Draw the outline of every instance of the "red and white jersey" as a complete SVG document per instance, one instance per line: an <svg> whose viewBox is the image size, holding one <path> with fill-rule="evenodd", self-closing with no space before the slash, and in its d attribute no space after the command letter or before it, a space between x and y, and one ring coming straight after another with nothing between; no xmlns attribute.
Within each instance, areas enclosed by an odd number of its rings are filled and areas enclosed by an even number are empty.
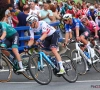
<svg viewBox="0 0 100 90"><path fill-rule="evenodd" d="M84 8L83 10L82 8L82 14L85 15L87 14L88 10L88 8Z"/></svg>
<svg viewBox="0 0 100 90"><path fill-rule="evenodd" d="M56 29L48 24L44 21L40 21L38 22L39 24L38 28L31 28L31 26L29 32L30 30L30 38L33 38L34 40L34 32L38 33L42 35L42 34L47 33L47 36L51 36L56 30Z"/></svg>

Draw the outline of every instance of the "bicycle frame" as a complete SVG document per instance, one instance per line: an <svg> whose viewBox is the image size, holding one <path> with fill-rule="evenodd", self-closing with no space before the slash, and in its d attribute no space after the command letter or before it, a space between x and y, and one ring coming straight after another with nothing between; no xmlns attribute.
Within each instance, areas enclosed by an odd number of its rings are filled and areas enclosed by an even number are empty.
<svg viewBox="0 0 100 90"><path fill-rule="evenodd" d="M88 68L87 62L85 61L88 61L88 58L80 48L79 45L79 43L82 43L80 42L78 43L77 41L76 44L76 50L78 50L78 54L80 57L80 53L83 57L86 65L86 68ZM77 60L77 59L76 58L76 60Z"/></svg>
<svg viewBox="0 0 100 90"><path fill-rule="evenodd" d="M43 68L43 59L42 61L43 57L53 68L57 68L54 63L50 60L44 52L41 51L38 53L40 57L40 65L37 66L41 66L39 67Z"/></svg>

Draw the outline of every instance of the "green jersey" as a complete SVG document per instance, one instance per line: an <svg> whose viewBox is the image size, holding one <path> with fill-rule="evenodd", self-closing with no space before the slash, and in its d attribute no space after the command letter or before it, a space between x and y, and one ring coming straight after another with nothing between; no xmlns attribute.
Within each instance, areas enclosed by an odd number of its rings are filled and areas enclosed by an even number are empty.
<svg viewBox="0 0 100 90"><path fill-rule="evenodd" d="M10 37L17 32L13 27L5 22L0 22L0 23L2 26L3 33L5 30L6 34L6 38L9 38Z"/></svg>

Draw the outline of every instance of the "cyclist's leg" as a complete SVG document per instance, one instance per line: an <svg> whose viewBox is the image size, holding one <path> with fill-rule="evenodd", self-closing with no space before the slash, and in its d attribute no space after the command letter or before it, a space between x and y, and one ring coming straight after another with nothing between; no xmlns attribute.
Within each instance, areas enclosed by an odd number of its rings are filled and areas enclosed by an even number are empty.
<svg viewBox="0 0 100 90"><path fill-rule="evenodd" d="M16 59L17 59L19 64L20 70L17 71L20 72L25 71L23 66L22 63L21 57L18 50L19 38L19 37L18 33L17 33L13 35L12 38L12 50L13 52L16 57Z"/></svg>
<svg viewBox="0 0 100 90"><path fill-rule="evenodd" d="M5 39L5 40L0 46L4 48L6 48L10 47L11 45L10 40L9 39ZM1 51L3 52L2 53L6 55L6 56L10 58L11 55L10 55L9 51L8 51L5 49Z"/></svg>
<svg viewBox="0 0 100 90"><path fill-rule="evenodd" d="M90 36L90 32L91 31L87 30L85 32L81 34L80 39L81 37L81 42L85 44L88 49L89 52L92 58L93 58L95 54L94 55L93 50L90 46L90 44L86 39Z"/></svg>
<svg viewBox="0 0 100 90"><path fill-rule="evenodd" d="M57 60L60 67L60 71L56 74L64 74L65 72L62 61L61 57L57 50L58 42L59 36L57 32L55 32L52 37L51 40L50 48L55 56Z"/></svg>
<svg viewBox="0 0 100 90"><path fill-rule="evenodd" d="M71 29L67 31L66 30L65 39L65 43L67 44L69 39L73 38L72 37L72 34Z"/></svg>

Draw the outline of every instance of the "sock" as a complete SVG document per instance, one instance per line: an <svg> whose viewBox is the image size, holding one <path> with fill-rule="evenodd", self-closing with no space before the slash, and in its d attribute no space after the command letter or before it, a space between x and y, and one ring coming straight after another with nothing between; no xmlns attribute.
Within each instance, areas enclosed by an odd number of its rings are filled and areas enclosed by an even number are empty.
<svg viewBox="0 0 100 90"><path fill-rule="evenodd" d="M59 63L60 69L61 69L65 70L64 69L62 61L57 62Z"/></svg>
<svg viewBox="0 0 100 90"><path fill-rule="evenodd" d="M20 70L21 69L23 69L22 61L17 62L19 63Z"/></svg>

